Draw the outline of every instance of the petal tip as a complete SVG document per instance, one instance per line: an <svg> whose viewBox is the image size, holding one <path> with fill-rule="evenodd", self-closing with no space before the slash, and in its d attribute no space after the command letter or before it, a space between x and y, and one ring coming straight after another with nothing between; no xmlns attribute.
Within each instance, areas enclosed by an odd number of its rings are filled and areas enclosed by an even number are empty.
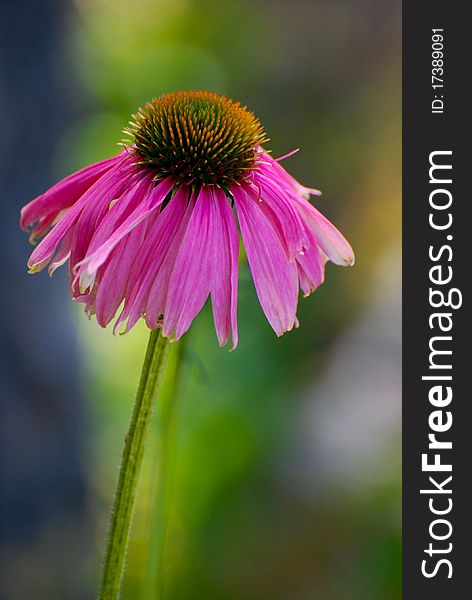
<svg viewBox="0 0 472 600"><path fill-rule="evenodd" d="M29 263L28 261L27 265L28 269L28 274L34 274L39 272L44 268L45 264L39 263Z"/></svg>
<svg viewBox="0 0 472 600"><path fill-rule="evenodd" d="M342 266L351 267L355 265L356 260L353 250L352 252L352 248L350 248L350 253L346 255L345 259L344 257L344 264L343 262Z"/></svg>

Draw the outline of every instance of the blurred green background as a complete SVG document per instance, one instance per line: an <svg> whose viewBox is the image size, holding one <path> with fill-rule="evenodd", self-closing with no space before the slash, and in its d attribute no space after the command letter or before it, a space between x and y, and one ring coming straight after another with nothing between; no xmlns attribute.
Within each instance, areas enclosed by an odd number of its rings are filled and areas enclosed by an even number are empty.
<svg viewBox="0 0 472 600"><path fill-rule="evenodd" d="M174 445L174 477L165 485L169 500L169 525L163 550L165 584L162 597L168 600L387 600L401 598L400 429L400 144L401 140L400 33L400 3L386 0L293 0L76 0L64 22L64 71L74 83L70 92L78 109L73 122L62 131L54 152L53 181L77 168L115 153L130 114L151 97L181 89L211 89L240 100L259 116L271 139L268 146L276 157L299 147L301 151L283 164L303 183L323 190L317 205L343 232L353 245L358 263L350 270L328 264L326 284L299 305L300 328L277 340L260 310L247 266L242 266L239 299L240 344L234 353L218 349L208 306L199 316L186 337L179 380ZM116 336L84 317L81 306L73 307L84 363L81 373L87 404L82 461L87 491L86 509L78 519L47 522L32 545L15 550L15 569L26 565L30 573L7 598L92 598L98 582L99 567L121 452L147 338L146 327L139 326L127 336ZM172 386L174 355L147 449L144 477L140 486L122 599L146 599L146 571L149 559L148 537L155 521L152 510L159 453L159 425L165 418L165 402Z"/></svg>

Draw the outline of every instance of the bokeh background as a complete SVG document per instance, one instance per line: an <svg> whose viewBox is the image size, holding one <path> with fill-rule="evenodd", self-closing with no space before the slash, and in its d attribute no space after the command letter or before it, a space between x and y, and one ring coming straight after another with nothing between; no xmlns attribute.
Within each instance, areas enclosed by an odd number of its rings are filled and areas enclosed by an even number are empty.
<svg viewBox="0 0 472 600"><path fill-rule="evenodd" d="M69 299L65 274L27 276L25 265L30 248L18 227L18 208L70 171L115 153L130 114L150 97L181 89L211 89L241 100L258 114L271 138L270 147L276 157L299 147L302 151L284 163L301 182L324 190L318 206L350 239L358 257L355 268L343 270L328 264L326 284L299 306L300 328L278 340L264 319L246 266L242 269L239 300L240 345L235 353L218 349L209 311L205 308L186 337L180 373L174 373L176 349L153 424L135 518L123 592L124 600L149 598L150 578L161 551L164 584L159 597L171 600L386 600L401 598L400 475L400 130L400 3L392 0L50 0L0 1L0 173L2 196L0 351L0 600L93 599L121 452L147 338L144 326L118 338L89 320ZM170 446L174 475L156 486L155 475L162 444L159 433L174 375L179 385ZM153 510L155 494L163 492L170 523L163 541L155 531L161 517Z"/></svg>

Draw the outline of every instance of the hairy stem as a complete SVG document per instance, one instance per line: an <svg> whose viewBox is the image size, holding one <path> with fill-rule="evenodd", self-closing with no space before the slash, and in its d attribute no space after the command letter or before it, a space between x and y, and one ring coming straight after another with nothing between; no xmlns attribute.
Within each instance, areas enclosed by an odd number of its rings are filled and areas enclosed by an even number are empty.
<svg viewBox="0 0 472 600"><path fill-rule="evenodd" d="M129 428L125 441L118 483L116 491L110 524L103 569L99 600L116 600L119 596L137 487L143 457L146 438L152 414L152 410L157 391L161 383L166 366L169 350L169 341L162 336L159 329L151 331Z"/></svg>

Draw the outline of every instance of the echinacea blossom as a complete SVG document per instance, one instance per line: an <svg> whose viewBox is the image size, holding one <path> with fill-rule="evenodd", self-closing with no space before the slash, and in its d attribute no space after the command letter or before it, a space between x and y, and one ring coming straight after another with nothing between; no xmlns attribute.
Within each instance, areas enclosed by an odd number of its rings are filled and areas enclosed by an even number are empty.
<svg viewBox="0 0 472 600"><path fill-rule="evenodd" d="M237 345L238 264L240 232L259 301L270 324L278 336L297 325L297 306L300 287L305 296L311 294L324 280L325 263L329 260L339 265L351 265L354 261L352 249L341 233L308 201L309 195L319 195L320 191L302 186L262 147L267 140L259 120L246 107L215 93L200 91L167 94L153 100L138 111L128 130L131 139L116 156L91 165L67 177L25 206L21 212L21 227L31 230L31 241L45 235L27 262L32 273L48 266L51 274L62 264L69 261L70 287L73 299L85 304L88 315L95 315L99 324L105 328L118 314L114 329L129 331L142 316L150 329L161 328L163 336L177 340L185 333L210 296L218 342L223 347L232 335L233 348Z"/></svg>

